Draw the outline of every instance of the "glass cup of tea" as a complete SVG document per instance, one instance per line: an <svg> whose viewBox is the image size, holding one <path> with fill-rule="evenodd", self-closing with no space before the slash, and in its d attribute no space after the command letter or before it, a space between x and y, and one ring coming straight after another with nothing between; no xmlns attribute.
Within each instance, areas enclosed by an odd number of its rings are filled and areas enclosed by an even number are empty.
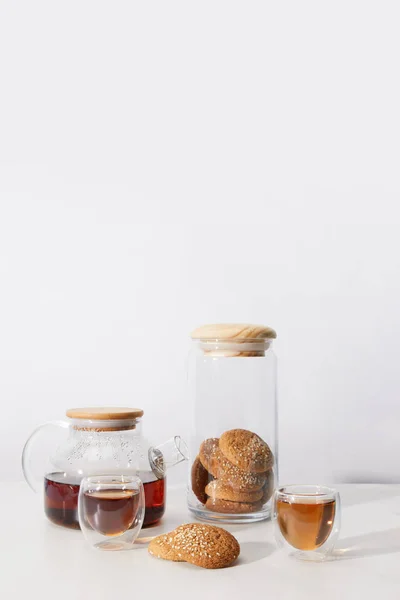
<svg viewBox="0 0 400 600"><path fill-rule="evenodd" d="M319 561L328 559L332 554L340 530L340 497L338 492L332 488L316 485L289 485L278 489L274 492L273 516L275 537L278 545L290 555L303 560Z"/></svg>
<svg viewBox="0 0 400 600"><path fill-rule="evenodd" d="M81 480L78 502L78 512L80 528L87 541L96 549L109 550L127 550L132 549L135 541L139 534L143 523L145 508L144 487L139 477L122 475L120 476L110 475L87 477Z"/></svg>

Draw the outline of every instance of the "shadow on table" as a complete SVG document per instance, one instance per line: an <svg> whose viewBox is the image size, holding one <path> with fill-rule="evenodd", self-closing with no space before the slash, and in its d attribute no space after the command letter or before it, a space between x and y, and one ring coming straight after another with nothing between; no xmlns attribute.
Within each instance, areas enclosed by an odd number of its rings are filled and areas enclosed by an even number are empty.
<svg viewBox="0 0 400 600"><path fill-rule="evenodd" d="M337 560L343 560L367 557L372 556L390 554L400 552L400 527L378 532L373 532L340 540L339 545L334 551L333 558Z"/></svg>
<svg viewBox="0 0 400 600"><path fill-rule="evenodd" d="M265 542L242 542L240 545L240 556L237 563L237 566L248 564L254 562L256 562L265 558L272 554L276 549L275 545Z"/></svg>

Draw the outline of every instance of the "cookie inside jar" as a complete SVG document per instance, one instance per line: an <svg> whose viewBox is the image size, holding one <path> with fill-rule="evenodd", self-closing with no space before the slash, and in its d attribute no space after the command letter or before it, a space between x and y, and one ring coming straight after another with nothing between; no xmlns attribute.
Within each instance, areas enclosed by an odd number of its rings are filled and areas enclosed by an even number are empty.
<svg viewBox="0 0 400 600"><path fill-rule="evenodd" d="M237 515L258 512L271 499L274 488L274 456L268 444L257 434L248 430L240 429L232 429L222 433L219 438L209 438L203 441L200 445L198 453L192 467L192 490L198 500L204 505L206 510L216 513Z"/></svg>
<svg viewBox="0 0 400 600"><path fill-rule="evenodd" d="M225 522L242 522L262 520L270 517L272 497L277 478L276 450L278 446L277 436L276 375L276 359L272 349L272 343L277 333L267 326L246 324L219 324L203 326L194 331L188 378L193 411L191 445L192 466L189 483L188 505L190 510L197 518Z"/></svg>

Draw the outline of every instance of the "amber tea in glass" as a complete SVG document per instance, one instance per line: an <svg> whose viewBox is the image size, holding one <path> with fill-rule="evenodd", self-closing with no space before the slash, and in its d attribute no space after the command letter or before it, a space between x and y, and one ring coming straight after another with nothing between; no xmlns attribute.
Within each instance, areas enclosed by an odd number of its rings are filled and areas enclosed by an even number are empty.
<svg viewBox="0 0 400 600"><path fill-rule="evenodd" d="M110 550L118 550L131 549L139 533L143 523L145 504L143 485L142 481L136 476L97 476L83 479L80 486L78 505L78 513L81 530L88 542L95 548Z"/></svg>
<svg viewBox="0 0 400 600"><path fill-rule="evenodd" d="M85 492L83 500L88 522L95 531L106 536L111 536L120 535L132 527L137 513L139 502L139 490L124 489L111 489Z"/></svg>
<svg viewBox="0 0 400 600"><path fill-rule="evenodd" d="M326 558L332 551L339 530L340 502L338 493L332 489L320 486L287 486L279 489L275 492L274 505L275 533L279 545L284 547L300 558L312 560L320 560Z"/></svg>

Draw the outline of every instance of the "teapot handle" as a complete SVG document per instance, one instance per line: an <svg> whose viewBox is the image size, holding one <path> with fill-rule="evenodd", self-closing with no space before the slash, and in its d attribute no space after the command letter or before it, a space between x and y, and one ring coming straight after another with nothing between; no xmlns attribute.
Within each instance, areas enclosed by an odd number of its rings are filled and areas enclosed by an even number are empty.
<svg viewBox="0 0 400 600"><path fill-rule="evenodd" d="M36 472L32 464L32 457L35 444L41 436L42 433L45 429L53 427L60 427L67 430L70 426L70 424L64 421L52 421L41 425L35 429L26 442L23 449L22 456L22 468L25 479L34 492L40 492L43 488L43 480L44 474L43 470L40 474Z"/></svg>

